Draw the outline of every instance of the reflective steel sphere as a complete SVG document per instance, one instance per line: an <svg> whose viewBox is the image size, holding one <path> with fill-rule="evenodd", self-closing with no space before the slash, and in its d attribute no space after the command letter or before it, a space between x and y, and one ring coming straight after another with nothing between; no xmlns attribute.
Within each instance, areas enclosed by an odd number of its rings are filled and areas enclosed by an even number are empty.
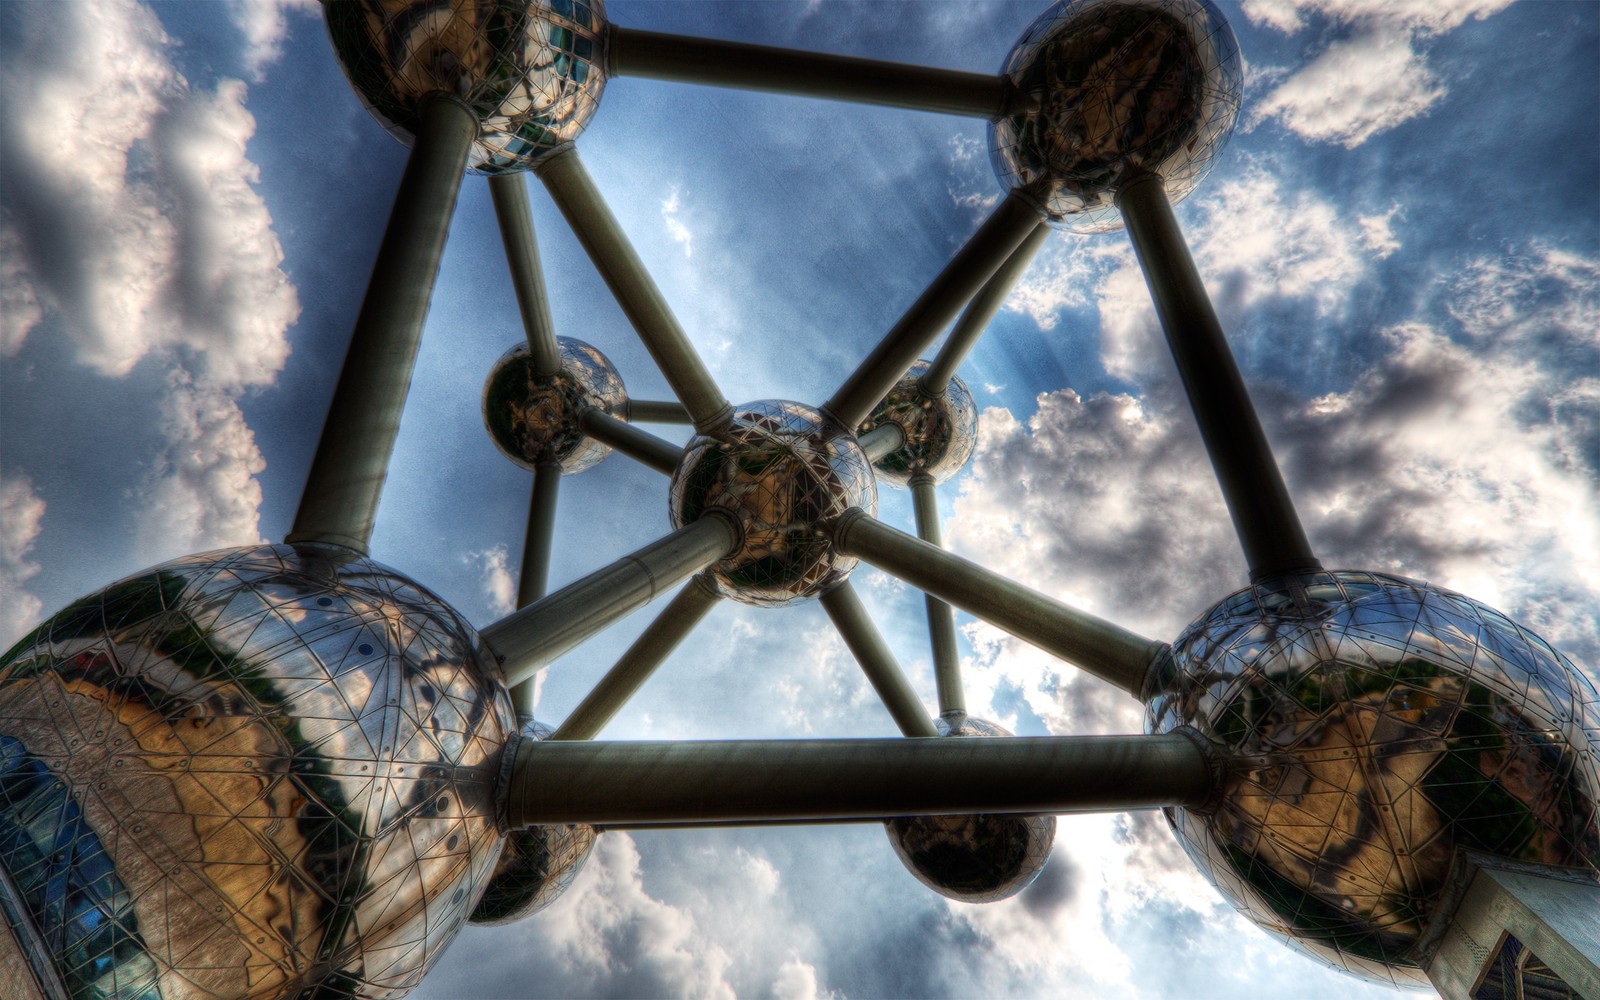
<svg viewBox="0 0 1600 1000"><path fill-rule="evenodd" d="M1195 188L1209 170L1232 132L1241 102L1242 64L1231 28L1210 0L1061 0L1039 17L1018 40L1002 71L1014 87L1038 106L1007 114L990 124L990 161L1006 190L1041 185L1040 207L1055 225L1081 233L1109 231L1122 225L1113 197L1120 182L1135 173L1152 172L1162 177L1168 197L1175 203Z"/></svg>
<svg viewBox="0 0 1600 1000"><path fill-rule="evenodd" d="M497 448L519 466L532 470L541 462L553 461L561 465L563 474L574 474L593 467L611 452L608 447L586 436L578 423L583 410L590 407L626 419L626 395L621 377L609 360L594 347L571 338L559 337L561 371L549 377L537 374L526 342L517 344L498 359L486 381L482 399L483 420Z"/></svg>
<svg viewBox="0 0 1600 1000"><path fill-rule="evenodd" d="M1046 865L1052 846L1056 823L1054 815L981 814L895 818L884 823L892 846L906 868L922 883L948 898L971 903L995 902L1014 895L1030 885ZM970 737L1008 737L1013 734L998 725L979 718L963 717L957 727L944 718L934 720L941 736Z"/></svg>
<svg viewBox="0 0 1600 1000"><path fill-rule="evenodd" d="M1190 857L1236 907L1260 926L1334 966L1369 979L1427 985L1408 953L1433 913L1455 852L1465 848L1523 862L1596 869L1600 862L1600 714L1596 691L1568 661L1535 635L1490 608L1447 590L1370 572L1309 574L1257 585L1226 598L1188 627L1174 644L1172 661L1147 704L1147 728L1157 733L1188 724L1235 755L1219 807L1210 814L1172 808L1167 815Z"/></svg>
<svg viewBox="0 0 1600 1000"><path fill-rule="evenodd" d="M889 422L899 427L906 440L902 447L874 463L879 478L897 486L905 486L916 475L927 475L941 484L953 477L970 458L976 444L977 412L972 396L962 379L952 376L943 395L930 398L918 388L918 381L930 366L927 361L918 361L888 394L858 430L863 433Z"/></svg>
<svg viewBox="0 0 1600 1000"><path fill-rule="evenodd" d="M581 823L526 827L510 831L491 878L469 919L473 924L490 925L510 923L542 910L564 893L577 876L595 844L598 831L592 826ZM530 720L523 722L519 738L541 740L549 738L553 731L549 726Z"/></svg>
<svg viewBox="0 0 1600 1000"><path fill-rule="evenodd" d="M430 592L367 558L337 561L308 548L259 546L190 556L132 576L61 611L0 658L0 863L16 893L10 900L55 961L42 978L58 978L73 997L401 996L416 986L465 921L500 852L494 799L501 750L514 730L514 715L498 669L469 626Z"/></svg>
<svg viewBox="0 0 1600 1000"><path fill-rule="evenodd" d="M773 399L738 406L730 423L713 434L696 435L690 441L670 486L670 518L675 529L696 520L712 507L732 512L743 528L742 547L712 567L710 576L721 595L757 606L781 606L818 596L845 580L858 561L838 552L819 526L854 506L875 514L878 494L870 464L853 435L827 421L817 409L798 403Z"/></svg>
<svg viewBox="0 0 1600 1000"><path fill-rule="evenodd" d="M366 107L388 131L409 146L417 128L424 99L437 94L453 95L465 102L478 118L480 132L467 161L472 170L487 174L527 169L556 147L576 139L595 112L604 87L604 11L600 0L325 0L325 15L334 50L349 80Z"/></svg>

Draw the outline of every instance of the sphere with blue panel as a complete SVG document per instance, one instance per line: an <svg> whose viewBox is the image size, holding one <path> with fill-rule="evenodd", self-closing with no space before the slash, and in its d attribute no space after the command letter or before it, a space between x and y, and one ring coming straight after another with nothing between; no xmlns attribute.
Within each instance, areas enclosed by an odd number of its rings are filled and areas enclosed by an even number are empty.
<svg viewBox="0 0 1600 1000"><path fill-rule="evenodd" d="M1364 978L1404 985L1428 985L1411 951L1434 915L1458 852L1468 850L1506 860L1600 874L1600 694L1569 661L1531 631L1481 603L1444 589L1383 574L1341 571L1266 580L1224 599L1186 628L1148 690L1147 728L1154 733L1190 726L1225 750L1232 761L1215 810L1168 809L1167 816L1188 854L1229 901L1256 924L1324 962Z"/></svg>
<svg viewBox="0 0 1600 1000"><path fill-rule="evenodd" d="M501 851L494 799L502 750L515 731L514 713L499 670L471 627L425 588L368 559L308 548L259 546L206 553L168 563L118 582L56 614L0 658L0 885L13 934L0 939L0 978L78 997L330 996L399 997L415 987L470 915Z"/></svg>

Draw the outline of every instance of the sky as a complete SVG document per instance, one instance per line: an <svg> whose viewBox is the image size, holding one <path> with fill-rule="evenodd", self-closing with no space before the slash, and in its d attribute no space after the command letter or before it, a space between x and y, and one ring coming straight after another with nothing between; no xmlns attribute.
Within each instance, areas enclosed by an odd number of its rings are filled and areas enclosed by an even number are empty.
<svg viewBox="0 0 1600 1000"><path fill-rule="evenodd" d="M1600 4L1490 0L1252 0L1224 6L1248 66L1240 126L1209 178L1177 210L1316 551L1327 566L1396 572L1464 592L1529 624L1595 678L1600 629ZM363 111L335 63L316 4L303 0L155 3L0 4L0 647L67 602L148 565L204 549L281 539L288 530L406 152ZM1281 946L1237 916L1191 867L1158 812L1062 818L1051 863L1034 887L1006 902L973 907L934 896L902 869L877 826L606 834L566 897L528 922L463 932L415 997L600 996L893 997L897 996L1354 997L1387 996ZM726 395L821 402L886 331L998 200L982 121L625 78L612 80L579 151ZM983 410L975 459L939 496L949 547L1056 597L1161 640L1246 581L1243 562L1124 234L1053 235L960 372ZM522 336L484 178L469 175L460 196L373 540L373 556L425 583L480 626L509 611L531 480L490 445L478 408L492 362ZM603 733L604 739L893 736L895 728L817 605L765 611L723 602ZM615 2L607 13L620 25L994 72L1041 3L689 3ZM969 709L1022 734L1139 732L1139 705L1061 662L964 615L958 618ZM668 531L664 476L615 455L562 483L552 584L569 582ZM594 343L616 363L635 399L666 399L666 385L537 182L533 209L558 333ZM937 711L920 593L865 567L856 585L931 713ZM558 661L541 676L537 717L557 724L655 613L651 607ZM910 497L884 487L879 516L910 530Z"/></svg>

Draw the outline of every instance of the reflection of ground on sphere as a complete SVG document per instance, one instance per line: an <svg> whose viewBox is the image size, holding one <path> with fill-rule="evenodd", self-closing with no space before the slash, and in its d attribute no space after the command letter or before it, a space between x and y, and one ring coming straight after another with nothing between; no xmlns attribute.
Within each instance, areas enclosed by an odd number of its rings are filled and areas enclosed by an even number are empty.
<svg viewBox="0 0 1600 1000"><path fill-rule="evenodd" d="M930 397L919 388L918 381L929 368L929 362L919 360L887 395L860 428L862 434L888 422L898 426L906 441L900 448L873 463L880 479L902 487L918 475L928 475L937 483L948 481L961 469L970 457L976 444L977 422L976 405L965 383L959 377L951 376L944 393L937 397Z"/></svg>
<svg viewBox="0 0 1600 1000"><path fill-rule="evenodd" d="M520 342L498 359L485 384L481 407L486 427L499 450L517 464L532 471L542 462L558 463L564 474L576 474L597 465L611 449L585 435L579 424L582 411L591 408L622 418L626 410L626 395L620 375L608 359L592 346L572 338L558 337L562 370L548 377L537 373L527 342Z"/></svg>
<svg viewBox="0 0 1600 1000"><path fill-rule="evenodd" d="M1168 813L1180 840L1202 871L1252 920L1332 965L1365 977L1425 985L1427 980L1407 955L1432 914L1456 850L1469 849L1509 860L1597 870L1600 851L1600 697L1576 669L1542 640L1490 608L1450 591L1379 574L1339 571L1259 584L1224 600L1186 629L1173 646L1174 661L1149 703L1148 727L1160 733L1187 724L1247 762L1228 777L1220 806L1212 816L1175 808Z"/></svg>
<svg viewBox="0 0 1600 1000"><path fill-rule="evenodd" d="M1054 815L980 814L968 815L901 817L884 823L892 846L906 868L923 884L949 898L970 903L996 902L1015 895L1033 882L1049 860L1056 824ZM945 718L934 720L941 737L1008 737L1013 734L990 721L963 716L958 727Z"/></svg>
<svg viewBox="0 0 1600 1000"><path fill-rule="evenodd" d="M374 117L403 142L411 144L425 99L438 94L454 95L471 109L481 125L467 162L477 172L489 174L526 169L557 146L576 139L595 112L604 87L604 12L602 0L458 0L444 4L419 0L325 0L325 14L333 47L351 84Z"/></svg>
<svg viewBox="0 0 1600 1000"><path fill-rule="evenodd" d="M61 611L0 659L0 733L0 812L0 855L73 996L157 994L167 998L324 991L328 994L397 997L415 986L460 928L499 851L494 800L499 755L514 726L509 697L471 628L429 592L368 559L335 560L286 546L260 546L191 556L128 578Z"/></svg>
<svg viewBox="0 0 1600 1000"><path fill-rule="evenodd" d="M990 160L1005 189L1044 185L1039 201L1049 220L1073 231L1087 233L1114 230L1122 224L1113 198L1120 183L1139 172L1160 175L1172 203L1186 196L1206 175L1231 134L1241 102L1242 64L1231 28L1209 0L1061 0L1039 17L1018 41L1001 72L1022 95L1039 101L1038 108L1015 111L990 125Z"/></svg>
<svg viewBox="0 0 1600 1000"><path fill-rule="evenodd" d="M837 551L821 527L853 506L875 514L878 496L871 466L853 435L827 421L817 409L791 401L761 401L738 406L730 423L713 434L695 436L689 443L670 487L670 516L676 529L717 508L732 515L742 527L741 548L712 567L709 575L722 595L753 605L780 606L820 595L845 580L858 561Z"/></svg>

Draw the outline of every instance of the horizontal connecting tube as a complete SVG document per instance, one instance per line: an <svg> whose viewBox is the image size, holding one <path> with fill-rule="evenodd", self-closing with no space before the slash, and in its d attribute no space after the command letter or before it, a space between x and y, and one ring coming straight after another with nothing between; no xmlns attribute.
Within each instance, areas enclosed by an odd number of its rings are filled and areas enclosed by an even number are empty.
<svg viewBox="0 0 1600 1000"><path fill-rule="evenodd" d="M1002 77L829 54L635 30L612 25L608 28L607 69L611 76L631 76L796 95L991 119L1004 113L1011 89Z"/></svg>
<svg viewBox="0 0 1600 1000"><path fill-rule="evenodd" d="M1166 645L1139 636L1105 620L1073 608L928 543L883 524L858 508L852 508L834 522L832 533L835 545L843 552L859 558L1125 690L1139 698L1151 664L1168 650Z"/></svg>
<svg viewBox="0 0 1600 1000"><path fill-rule="evenodd" d="M1051 227L1041 221L973 298L959 317L946 340L918 382L921 392L935 399L944 394L950 379L981 335L987 328L1048 237Z"/></svg>
<svg viewBox="0 0 1600 1000"><path fill-rule="evenodd" d="M597 409L589 408L580 415L579 427L591 438L667 475L673 474L682 456L682 448Z"/></svg>
<svg viewBox="0 0 1600 1000"><path fill-rule="evenodd" d="M908 737L935 737L939 735L929 716L879 632L872 622L852 585L847 580L821 597L823 608L843 639L902 733Z"/></svg>
<svg viewBox="0 0 1600 1000"><path fill-rule="evenodd" d="M525 177L520 173L492 175L488 182L534 369L539 375L550 376L560 372L561 362L540 262Z"/></svg>
<svg viewBox="0 0 1600 1000"><path fill-rule="evenodd" d="M527 680L556 658L680 582L732 552L739 543L740 530L731 518L712 513L484 628L479 635L492 653L501 660L508 686Z"/></svg>
<svg viewBox="0 0 1600 1000"><path fill-rule="evenodd" d="M905 442L904 431L895 423L884 423L861 435L857 440L870 462L876 463L904 446Z"/></svg>
<svg viewBox="0 0 1600 1000"><path fill-rule="evenodd" d="M1214 751L1182 731L1160 735L970 739L844 739L779 741L519 742L505 798L506 821L514 828L538 824L583 823L607 826L715 826L778 822L872 821L897 816L981 813L1075 813L1202 805L1211 799L1216 777Z"/></svg>

